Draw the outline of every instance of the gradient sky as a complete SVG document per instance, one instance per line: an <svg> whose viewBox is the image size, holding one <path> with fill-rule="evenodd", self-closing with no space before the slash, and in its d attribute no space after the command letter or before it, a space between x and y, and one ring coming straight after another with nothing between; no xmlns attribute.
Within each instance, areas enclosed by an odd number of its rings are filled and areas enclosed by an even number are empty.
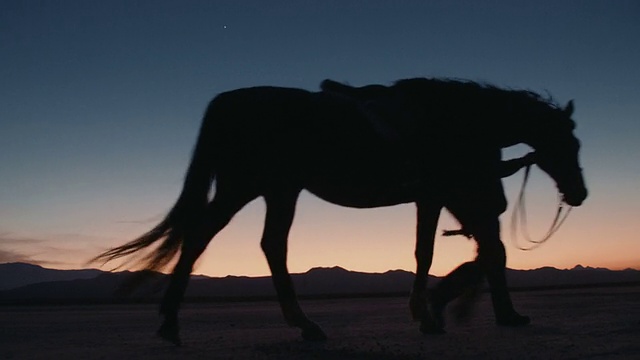
<svg viewBox="0 0 640 360"><path fill-rule="evenodd" d="M330 78L358 85L383 83L409 77L458 77L552 94L561 104L575 98L577 135L583 141L582 160L590 196L582 207L576 208L556 236L536 251L522 252L511 245L509 230L511 207L502 217L509 267L523 269L551 266L566 268L580 264L593 267L640 268L640 118L640 3L636 1L272 1L59 1L3 0L0 4L0 262L25 261L57 268L81 268L91 256L136 237L159 221L177 198L206 103L219 92L255 85L280 85L315 90L323 79ZM303 192L290 237L289 270L300 273L312 267L338 265L353 270L379 272L394 269L414 270L415 206L407 205L369 210L356 210L334 206ZM259 246L265 204L259 199L247 206L210 245L196 272L211 275L265 275L269 271ZM528 196L531 233L540 237L553 218L557 196L553 183L538 169L533 170ZM432 274L441 275L474 256L474 244L463 238L438 238ZM513 205L522 177L521 172L505 180L508 199ZM505 151L506 158L522 154L529 149L522 145ZM445 211L439 229L457 227Z"/></svg>

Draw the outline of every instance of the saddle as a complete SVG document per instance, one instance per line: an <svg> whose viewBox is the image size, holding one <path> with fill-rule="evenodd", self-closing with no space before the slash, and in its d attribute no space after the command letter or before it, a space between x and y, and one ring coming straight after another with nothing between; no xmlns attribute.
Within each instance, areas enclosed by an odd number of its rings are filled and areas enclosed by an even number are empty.
<svg viewBox="0 0 640 360"><path fill-rule="evenodd" d="M397 92L388 86L378 85L369 85L361 87L355 87L328 79L325 79L320 85L321 91L345 98L356 103L358 110L363 117L367 119L373 130L385 140L394 143L399 143L406 139L404 135L408 124L410 124L412 120L402 99Z"/></svg>
<svg viewBox="0 0 640 360"><path fill-rule="evenodd" d="M321 91L339 94L361 101L369 101L382 99L389 96L392 91L389 87L381 85L369 85L361 87L355 87L332 80L326 79L320 83Z"/></svg>

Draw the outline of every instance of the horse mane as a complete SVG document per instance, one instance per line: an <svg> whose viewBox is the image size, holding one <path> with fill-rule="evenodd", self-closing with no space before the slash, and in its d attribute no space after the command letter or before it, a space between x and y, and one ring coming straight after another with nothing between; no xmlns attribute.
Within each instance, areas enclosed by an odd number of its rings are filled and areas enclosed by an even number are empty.
<svg viewBox="0 0 640 360"><path fill-rule="evenodd" d="M569 113L565 112L565 107L559 105L548 92L545 97L534 91L499 87L492 84L467 80L444 78L411 78L396 81L391 87L415 104L423 104L425 99L437 103L461 104L462 111L469 109L482 109L492 111L496 114L503 114L502 122L527 122L532 126L547 131L556 131L565 132L574 130L576 125Z"/></svg>
<svg viewBox="0 0 640 360"><path fill-rule="evenodd" d="M548 92L546 98L535 91L499 87L489 83L453 78L410 78L398 80L391 86L403 91L412 92L417 94L426 92L435 93L444 88L448 88L454 90L459 90L458 94L461 96L474 96L479 93L483 93L498 98L505 99L513 103L522 103L537 104L545 107L551 110L562 110L562 108L553 98Z"/></svg>
<svg viewBox="0 0 640 360"><path fill-rule="evenodd" d="M426 92L437 93L443 88L457 89L465 91L458 94L463 95L474 96L481 92L498 97L505 101L504 96L509 97L511 102L526 102L541 105L551 110L562 110L562 108L547 91L547 97L545 97L531 90L504 88L488 83L455 78L408 78L396 81L390 86L378 85L378 84L359 87L354 87L350 85L329 79L325 79L320 85L321 90L331 92L343 93L351 95L356 94L360 96L371 95L370 93L374 91L381 93L386 89L393 88L404 91L408 93L420 94Z"/></svg>

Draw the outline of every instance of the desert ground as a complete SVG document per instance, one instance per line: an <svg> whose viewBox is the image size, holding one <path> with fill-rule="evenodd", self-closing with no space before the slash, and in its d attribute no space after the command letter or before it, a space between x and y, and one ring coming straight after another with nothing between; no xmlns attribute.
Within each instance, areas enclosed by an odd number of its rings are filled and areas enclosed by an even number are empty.
<svg viewBox="0 0 640 360"><path fill-rule="evenodd" d="M301 302L309 316L318 322L329 336L328 341L316 343L302 341L298 331L285 325L275 301L227 303L186 303L181 314L183 347L175 347L156 338L154 333L160 321L155 305L22 306L0 307L0 359L343 359L425 359L429 358L522 359L640 359L640 286L628 287L519 292L513 294L516 307L523 313L532 316L532 325L520 328L502 328L494 324L487 295L483 296L472 319L463 325L449 320L445 335L423 335L418 330L418 324L411 321L407 305L408 299L403 297L355 299L307 300Z"/></svg>

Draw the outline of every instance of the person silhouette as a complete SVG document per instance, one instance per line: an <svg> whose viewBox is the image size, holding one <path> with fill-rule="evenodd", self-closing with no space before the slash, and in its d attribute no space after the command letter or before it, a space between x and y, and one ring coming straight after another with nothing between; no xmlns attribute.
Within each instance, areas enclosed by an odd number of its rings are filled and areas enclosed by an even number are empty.
<svg viewBox="0 0 640 360"><path fill-rule="evenodd" d="M453 310L453 315L457 321L467 321L480 294L480 287L485 277L477 257L472 261L466 262L460 265L448 274L438 283L428 291L428 310L436 328L441 331L444 326L444 311L448 304L454 300L458 299ZM530 152L524 156L500 162L498 174L502 178L511 176L524 167L530 166L536 163L536 152ZM443 236L461 235L471 239L474 235L464 227L457 230L444 230ZM530 321L530 317L518 315L518 318L510 318L507 325L527 325ZM501 325L502 319L497 319L498 324ZM501 304L494 304L495 308Z"/></svg>

